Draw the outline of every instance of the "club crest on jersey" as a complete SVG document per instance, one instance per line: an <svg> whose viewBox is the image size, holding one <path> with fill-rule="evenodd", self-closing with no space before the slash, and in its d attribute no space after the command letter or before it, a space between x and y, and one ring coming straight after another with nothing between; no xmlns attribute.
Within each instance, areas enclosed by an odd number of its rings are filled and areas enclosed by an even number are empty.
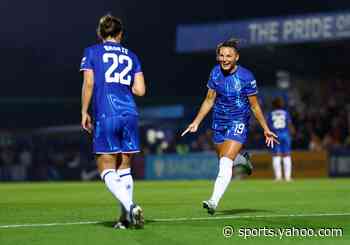
<svg viewBox="0 0 350 245"><path fill-rule="evenodd" d="M235 90L239 92L241 89L241 85L239 80L237 79L235 79L235 85L234 86Z"/></svg>

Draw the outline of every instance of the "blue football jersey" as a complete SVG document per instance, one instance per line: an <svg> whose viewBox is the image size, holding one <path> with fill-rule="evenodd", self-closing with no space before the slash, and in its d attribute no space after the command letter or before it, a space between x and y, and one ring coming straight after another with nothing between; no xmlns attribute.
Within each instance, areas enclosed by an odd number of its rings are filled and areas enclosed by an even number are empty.
<svg viewBox="0 0 350 245"><path fill-rule="evenodd" d="M219 64L212 69L207 86L216 91L216 98L213 110L213 125L215 125L215 121L225 122L229 123L233 121L240 121L246 124L248 123L251 115L249 99L247 98L258 93L257 84L253 74L247 69L239 65L235 72L228 75L224 75Z"/></svg>
<svg viewBox="0 0 350 245"><path fill-rule="evenodd" d="M279 110L274 110L269 113L268 118L268 122L270 129L278 134L289 134L289 125L291 122L291 118L289 113L288 112L288 111L281 109L277 109Z"/></svg>
<svg viewBox="0 0 350 245"><path fill-rule="evenodd" d="M91 46L85 49L83 58L82 58L80 70L93 70L94 74L93 107L93 114L95 118L102 118L121 115L125 114L138 115L136 106L131 89L134 79L136 73L142 72L140 62L136 55L133 52L117 43L113 42L105 42Z"/></svg>

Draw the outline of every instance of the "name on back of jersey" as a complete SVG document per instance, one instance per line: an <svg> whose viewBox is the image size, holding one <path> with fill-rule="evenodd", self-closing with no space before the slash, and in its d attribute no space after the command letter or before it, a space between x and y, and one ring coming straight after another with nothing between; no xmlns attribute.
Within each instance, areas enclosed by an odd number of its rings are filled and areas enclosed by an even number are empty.
<svg viewBox="0 0 350 245"><path fill-rule="evenodd" d="M118 46L106 45L103 46L106 51L118 51L124 53L124 54L128 54L128 49Z"/></svg>

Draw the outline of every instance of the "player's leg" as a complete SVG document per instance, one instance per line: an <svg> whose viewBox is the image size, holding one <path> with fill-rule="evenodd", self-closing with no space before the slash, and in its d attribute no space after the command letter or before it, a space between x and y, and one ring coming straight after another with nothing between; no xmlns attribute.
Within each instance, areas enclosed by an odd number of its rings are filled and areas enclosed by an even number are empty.
<svg viewBox="0 0 350 245"><path fill-rule="evenodd" d="M281 163L282 159L281 152L282 146L284 143L283 138L280 139L280 144L275 144L273 148L272 149L272 163L274 174L275 179L276 181L280 181L282 178L282 168Z"/></svg>
<svg viewBox="0 0 350 245"><path fill-rule="evenodd" d="M94 137L93 144L93 150L96 155L98 169L102 179L105 183L107 187L116 199L118 199L128 214L130 211L131 207L133 204L132 200L131 200L127 191L120 180L120 178L116 171L116 165L120 164L121 155L119 154L121 151L120 141L119 137L116 137L116 131L120 126L120 120L115 117L105 118L101 120L97 120L95 123Z"/></svg>
<svg viewBox="0 0 350 245"><path fill-rule="evenodd" d="M124 185L126 189L128 192L130 199L133 200L133 180L131 172L131 164L132 154L125 153L121 153L123 154L120 154L120 158L118 163L117 166L117 173L120 177L121 181ZM122 204L121 207L121 214L119 220L115 226L115 228L124 229L129 227L129 222L127 219L127 213Z"/></svg>
<svg viewBox="0 0 350 245"><path fill-rule="evenodd" d="M292 171L292 161L290 153L291 149L291 144L290 139L287 139L283 149L282 148L283 156L283 160L284 176L286 181L291 181Z"/></svg>
<svg viewBox="0 0 350 245"><path fill-rule="evenodd" d="M122 159L121 164L118 169L118 173L119 173L127 189L131 199L133 198L133 189L134 185L132 176L131 171L131 162L132 158L136 153L140 152L139 134L138 125L138 117L134 116L129 116L125 117L124 116L122 134L122 139L121 143L122 155L121 153Z"/></svg>
<svg viewBox="0 0 350 245"><path fill-rule="evenodd" d="M122 123L119 132L122 136L121 144L122 154L122 162L118 170L125 188L128 192L129 198L133 199L133 179L131 175L131 168L130 168L132 156L140 151L139 135L138 126L138 117L131 115L122 116ZM138 228L142 228L144 224L143 210L140 206L136 205L132 213L133 217L132 217L134 225Z"/></svg>
<svg viewBox="0 0 350 245"><path fill-rule="evenodd" d="M97 160L97 164L99 172L100 172L101 178L105 183L108 189L113 195L117 200L118 199L128 213L131 209L134 204L130 198L128 193L122 182L120 181L120 177L117 173L115 168L116 164L116 154L97 154L96 158Z"/></svg>
<svg viewBox="0 0 350 245"><path fill-rule="evenodd" d="M233 176L239 178L240 178L251 175L253 170L253 166L251 161L249 153L245 151L245 152L242 151L238 153L236 157L233 161ZM216 144L215 150L218 157L218 160L220 160L220 156L219 147L216 146L220 144ZM221 140L224 141L224 139Z"/></svg>
<svg viewBox="0 0 350 245"><path fill-rule="evenodd" d="M274 173L275 179L276 181L280 181L282 178L282 172L281 159L282 159L281 155L275 154L272 157L272 161Z"/></svg>
<svg viewBox="0 0 350 245"><path fill-rule="evenodd" d="M130 227L130 223L128 219L128 214L127 212L121 203L120 204L120 215L118 219L117 217L117 221L114 225L114 228L117 229L126 229ZM118 170L122 163L122 154L118 154L117 156L116 163L116 168L118 176L119 176Z"/></svg>
<svg viewBox="0 0 350 245"><path fill-rule="evenodd" d="M240 179L247 176L251 175L253 171L253 166L251 161L250 156L248 152L242 152L241 150L241 152L237 154L237 155L233 162L233 174L234 178L236 178Z"/></svg>
<svg viewBox="0 0 350 245"><path fill-rule="evenodd" d="M239 141L227 140L222 143L217 145L219 156L219 171L217 177L215 181L213 192L211 198L207 201L203 201L203 207L207 209L209 214L214 214L216 208L219 202L226 190L230 182L232 177L233 159L235 159L237 155L240 151L242 147L242 145Z"/></svg>
<svg viewBox="0 0 350 245"><path fill-rule="evenodd" d="M283 158L283 164L285 180L287 181L291 181L292 169L292 163L291 156L289 155L284 155Z"/></svg>
<svg viewBox="0 0 350 245"><path fill-rule="evenodd" d="M217 152L219 160L219 169L217 177L214 185L214 189L211 197L209 201L203 201L203 207L207 209L209 214L214 214L216 208L219 202L226 190L231 180L232 176L232 170L234 163L234 161L241 150L243 145L247 138L247 125L239 121L229 125L224 123L220 123L213 124L219 126L213 130L213 140L217 147Z"/></svg>
<svg viewBox="0 0 350 245"><path fill-rule="evenodd" d="M117 171L120 177L122 182L125 184L125 188L126 188L129 194L130 199L133 199L133 185L134 187L133 179L131 171L131 162L133 154L129 153L122 153L121 156L121 163Z"/></svg>
<svg viewBox="0 0 350 245"><path fill-rule="evenodd" d="M232 176L232 170L234 163L234 161L242 148L242 144L240 142L231 140L227 140L223 143L216 146L219 150L219 172L215 183L214 188L213 194L211 198L217 206L227 188L231 180Z"/></svg>

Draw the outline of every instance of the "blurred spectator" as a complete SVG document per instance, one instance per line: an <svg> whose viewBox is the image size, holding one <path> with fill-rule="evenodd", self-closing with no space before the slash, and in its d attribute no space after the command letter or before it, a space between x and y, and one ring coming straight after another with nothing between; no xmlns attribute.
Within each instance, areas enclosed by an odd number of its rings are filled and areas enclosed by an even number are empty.
<svg viewBox="0 0 350 245"><path fill-rule="evenodd" d="M12 167L14 163L15 165L15 155L12 148L10 147L6 147L2 149L0 153L1 171L1 179L5 181L8 181L12 180Z"/></svg>
<svg viewBox="0 0 350 245"><path fill-rule="evenodd" d="M28 179L27 172L28 172L28 168L32 165L32 154L30 150L26 148L23 148L18 154L18 158L17 163L13 164L12 167L12 180L17 181L23 181Z"/></svg>
<svg viewBox="0 0 350 245"><path fill-rule="evenodd" d="M312 151L322 151L323 149L322 142L320 138L317 134L313 133L312 132L310 141L309 146L309 150Z"/></svg>

